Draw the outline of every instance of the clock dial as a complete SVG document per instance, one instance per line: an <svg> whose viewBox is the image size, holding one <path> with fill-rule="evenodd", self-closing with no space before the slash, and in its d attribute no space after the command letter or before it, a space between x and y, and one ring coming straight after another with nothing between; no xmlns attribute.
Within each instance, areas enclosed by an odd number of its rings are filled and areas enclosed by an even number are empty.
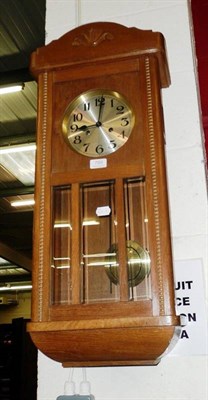
<svg viewBox="0 0 208 400"><path fill-rule="evenodd" d="M135 118L133 110L126 98L117 92L105 90L91 90L80 95L70 103L65 113L62 124L62 130L66 141L74 150L83 155L90 157L101 157L113 153L126 143L131 133L134 126Z"/></svg>

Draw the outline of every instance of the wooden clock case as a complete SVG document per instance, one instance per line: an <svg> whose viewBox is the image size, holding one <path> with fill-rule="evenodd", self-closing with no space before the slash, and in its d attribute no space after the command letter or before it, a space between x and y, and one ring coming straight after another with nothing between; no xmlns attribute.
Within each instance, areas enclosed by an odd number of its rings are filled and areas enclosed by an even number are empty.
<svg viewBox="0 0 208 400"><path fill-rule="evenodd" d="M34 248L32 310L32 320L28 325L28 329L35 344L43 353L66 366L144 365L153 365L158 363L163 355L175 341L178 336L180 322L175 313L170 232L164 148L164 129L161 99L161 88L169 87L170 81L163 34L126 27L113 23L98 22L81 26L69 32L59 39L33 52L31 60L31 70L38 82L38 118L36 179L34 225ZM115 181L115 205L118 223L117 239L119 251L119 300L115 301L87 303L81 300L80 261L80 185L89 182L110 181ZM61 129L61 125L65 109L72 100L83 92L96 88L118 91L126 97L132 105L136 116L135 126L127 143L116 152L105 157L107 164L105 168L90 168L90 160L71 149L64 140ZM145 178L148 225L147 231L151 264L150 294L136 302L129 298L128 275L126 264L126 239L124 215L123 180L136 176ZM71 295L70 302L63 304L61 300L63 286L54 293L54 283L51 270L54 193L54 188L71 186L72 224L70 285Z"/></svg>

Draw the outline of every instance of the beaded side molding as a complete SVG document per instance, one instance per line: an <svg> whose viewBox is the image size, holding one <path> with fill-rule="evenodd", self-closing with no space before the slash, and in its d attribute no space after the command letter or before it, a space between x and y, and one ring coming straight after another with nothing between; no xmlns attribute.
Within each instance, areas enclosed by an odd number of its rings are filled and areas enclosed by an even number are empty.
<svg viewBox="0 0 208 400"><path fill-rule="evenodd" d="M156 159L155 152L155 137L154 132L153 113L153 109L151 89L151 82L150 67L149 58L145 58L146 76L147 93L148 109L148 113L149 135L150 151L151 167L152 180L153 194L154 218L155 222L156 238L156 269L158 277L159 296L159 300L160 312L163 316L165 312L164 305L163 280L162 264L161 251L160 226L160 214L158 198L157 183Z"/></svg>

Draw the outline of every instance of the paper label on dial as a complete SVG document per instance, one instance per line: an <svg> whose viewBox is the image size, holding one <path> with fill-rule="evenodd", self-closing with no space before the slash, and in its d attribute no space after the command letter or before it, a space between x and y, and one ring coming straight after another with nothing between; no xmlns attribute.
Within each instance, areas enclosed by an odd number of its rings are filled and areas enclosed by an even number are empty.
<svg viewBox="0 0 208 400"><path fill-rule="evenodd" d="M106 168L107 166L107 159L105 158L101 159L91 159L90 162L90 167L91 169L102 168Z"/></svg>
<svg viewBox="0 0 208 400"><path fill-rule="evenodd" d="M111 211L111 208L108 206L103 206L101 207L97 207L96 211L96 215L100 217L102 216L106 216L110 215Z"/></svg>

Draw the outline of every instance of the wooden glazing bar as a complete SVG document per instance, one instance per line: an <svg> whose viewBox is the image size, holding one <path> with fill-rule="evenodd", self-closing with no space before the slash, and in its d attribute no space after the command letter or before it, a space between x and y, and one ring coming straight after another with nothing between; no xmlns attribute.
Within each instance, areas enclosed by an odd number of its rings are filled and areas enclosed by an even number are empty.
<svg viewBox="0 0 208 400"><path fill-rule="evenodd" d="M72 194L71 198L72 204L72 235L71 258L71 274L72 294L72 304L80 304L80 205L79 184L72 184Z"/></svg>
<svg viewBox="0 0 208 400"><path fill-rule="evenodd" d="M129 296L128 295L128 280L127 259L126 244L125 221L124 205L123 184L123 179L121 178L116 179L115 194L115 198L117 214L117 239L119 252L118 253L119 272L120 292L120 301L128 301Z"/></svg>

